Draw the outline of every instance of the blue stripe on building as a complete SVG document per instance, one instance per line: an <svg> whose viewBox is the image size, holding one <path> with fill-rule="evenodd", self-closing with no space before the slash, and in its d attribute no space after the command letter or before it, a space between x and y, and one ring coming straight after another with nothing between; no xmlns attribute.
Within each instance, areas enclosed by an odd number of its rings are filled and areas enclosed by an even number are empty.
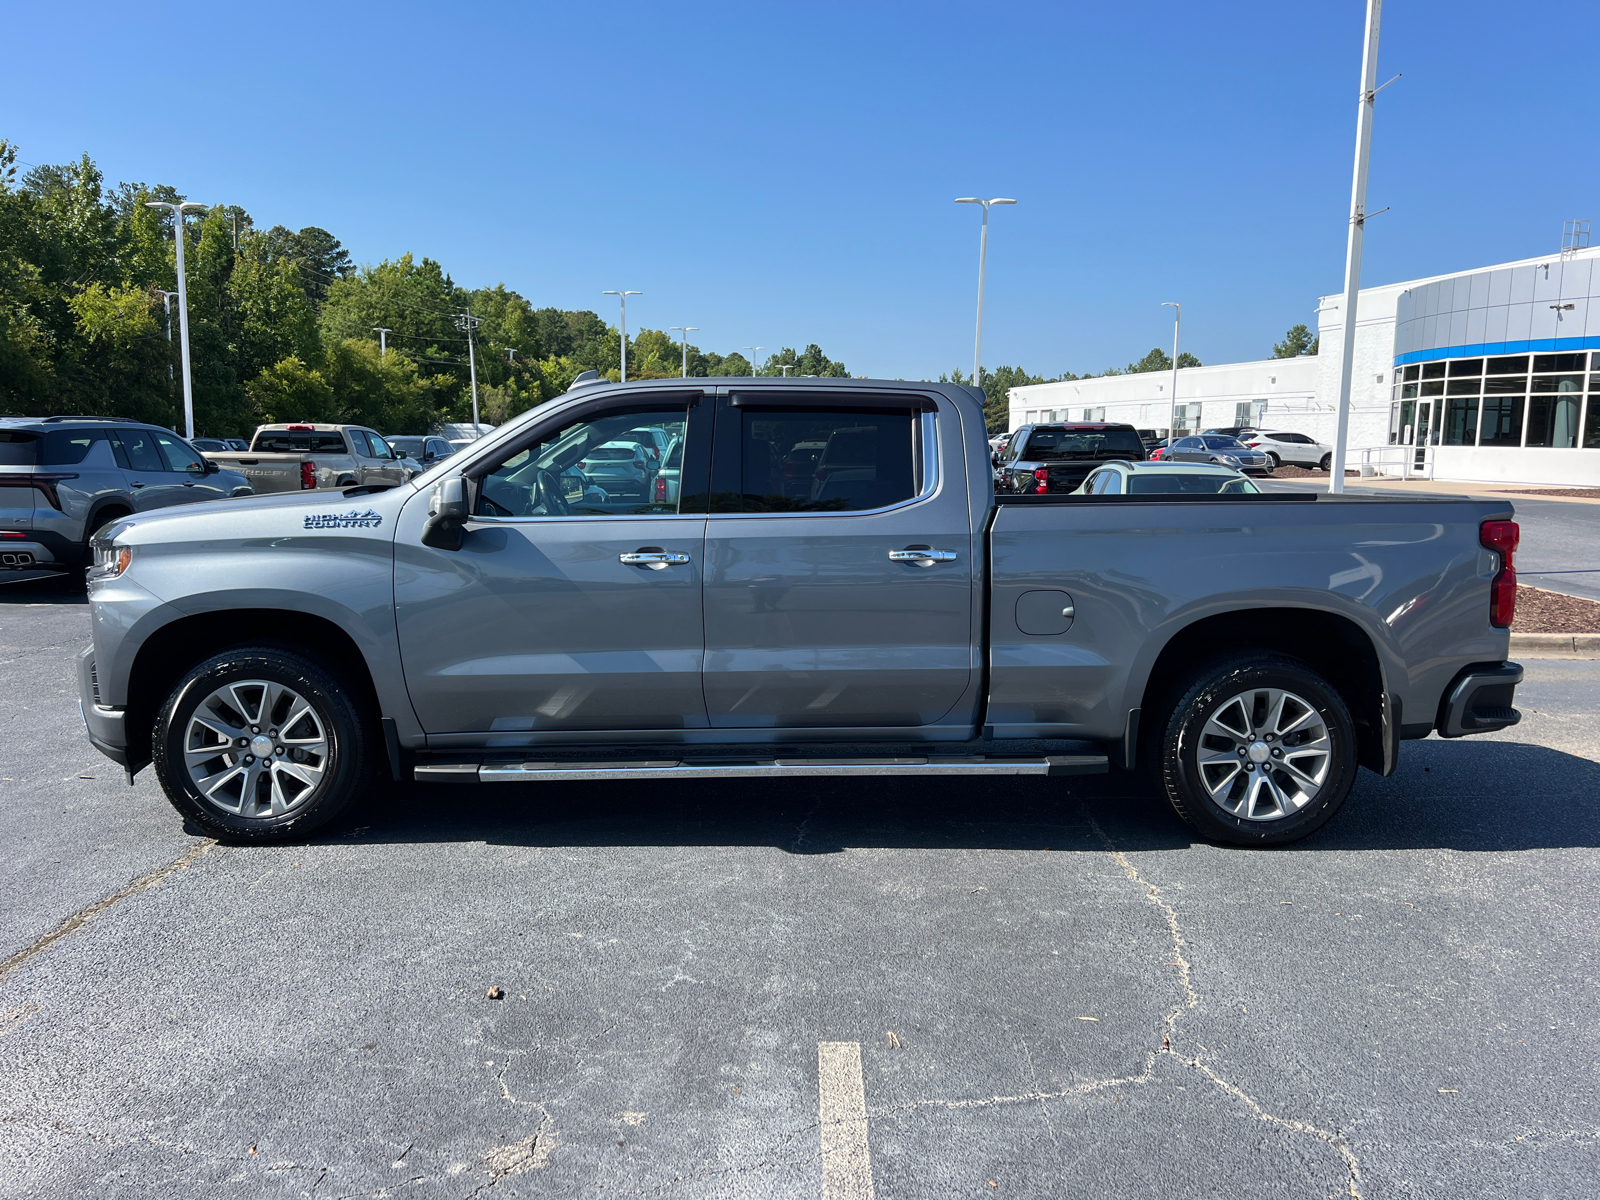
<svg viewBox="0 0 1600 1200"><path fill-rule="evenodd" d="M1600 348L1600 336L1538 339L1495 343L1484 343L1411 352L1396 356L1393 361L1395 367L1422 361L1526 353L1576 351Z"/></svg>

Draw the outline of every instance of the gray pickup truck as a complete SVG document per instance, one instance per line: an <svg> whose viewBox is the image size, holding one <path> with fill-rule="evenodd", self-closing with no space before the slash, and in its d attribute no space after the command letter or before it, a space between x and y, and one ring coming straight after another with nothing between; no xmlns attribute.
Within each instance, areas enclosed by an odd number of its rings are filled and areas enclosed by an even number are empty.
<svg viewBox="0 0 1600 1200"><path fill-rule="evenodd" d="M206 452L206 458L244 474L255 491L263 494L381 484L399 484L410 476L403 458L375 431L355 425L308 423L265 424L256 430L248 452Z"/></svg>
<svg viewBox="0 0 1600 1200"><path fill-rule="evenodd" d="M398 488L260 497L122 520L97 535L90 587L94 640L78 662L83 714L92 743L132 773L153 762L171 803L198 826L231 841L287 840L327 822L377 781L470 782L895 775L1056 776L1145 768L1179 814L1207 838L1243 844L1285 843L1318 828L1345 800L1360 768L1393 773L1403 740L1494 731L1518 722L1512 696L1522 670L1507 660L1517 529L1507 502L1286 494L995 495L980 400L964 386L852 380L767 379L590 384L527 413ZM592 447L652 429L684 444L678 488L623 498L586 484L581 465Z"/></svg>

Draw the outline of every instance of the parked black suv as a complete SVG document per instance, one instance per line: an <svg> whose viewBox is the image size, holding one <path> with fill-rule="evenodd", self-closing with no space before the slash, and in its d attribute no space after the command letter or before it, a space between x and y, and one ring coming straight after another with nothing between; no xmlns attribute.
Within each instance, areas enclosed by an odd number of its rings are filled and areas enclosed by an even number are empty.
<svg viewBox="0 0 1600 1200"><path fill-rule="evenodd" d="M1021 426L1013 435L996 467L996 491L1020 494L1064 493L1074 491L1097 465L1109 461L1143 461L1148 457L1138 432L1132 425L1099 423L1059 423Z"/></svg>
<svg viewBox="0 0 1600 1200"><path fill-rule="evenodd" d="M86 563L91 534L114 519L174 505L253 494L247 480L238 472L220 469L171 431L137 422L103 417L51 417L43 418L0 418L0 571L41 570L65 571Z"/></svg>

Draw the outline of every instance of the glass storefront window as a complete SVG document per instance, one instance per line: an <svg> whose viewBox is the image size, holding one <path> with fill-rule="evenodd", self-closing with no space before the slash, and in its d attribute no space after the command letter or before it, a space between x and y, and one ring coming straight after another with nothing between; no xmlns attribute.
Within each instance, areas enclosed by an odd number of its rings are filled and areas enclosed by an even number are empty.
<svg viewBox="0 0 1600 1200"><path fill-rule="evenodd" d="M1446 402L1443 435L1443 444L1455 446L1473 446L1477 444L1478 402L1476 397L1469 399L1452 399Z"/></svg>
<svg viewBox="0 0 1600 1200"><path fill-rule="evenodd" d="M1457 359L1450 363L1448 373L1450 377L1465 376L1481 376L1483 372L1483 365L1484 359Z"/></svg>
<svg viewBox="0 0 1600 1200"><path fill-rule="evenodd" d="M1391 425L1391 444L1408 444L1411 438L1415 419L1416 404L1412 401L1403 401L1395 407Z"/></svg>
<svg viewBox="0 0 1600 1200"><path fill-rule="evenodd" d="M1586 355L1582 353L1563 353L1561 354L1535 355L1533 369L1535 373L1583 371Z"/></svg>
<svg viewBox="0 0 1600 1200"><path fill-rule="evenodd" d="M1417 381L1420 377L1420 365L1409 365L1404 368L1404 381ZM1600 370L1600 365L1597 365L1597 370ZM1596 358L1600 358L1599 354Z"/></svg>
<svg viewBox="0 0 1600 1200"><path fill-rule="evenodd" d="M1481 387L1481 380L1477 378L1451 379L1447 383L1447 395L1477 395Z"/></svg>
<svg viewBox="0 0 1600 1200"><path fill-rule="evenodd" d="M1584 448L1600 449L1600 395L1590 395L1585 420L1582 444Z"/></svg>
<svg viewBox="0 0 1600 1200"><path fill-rule="evenodd" d="M1479 442L1479 446L1508 446L1515 447L1521 445L1524 410L1524 397L1486 396L1483 400Z"/></svg>
<svg viewBox="0 0 1600 1200"><path fill-rule="evenodd" d="M1446 363L1441 361L1422 364L1422 379L1443 379L1446 371Z"/></svg>
<svg viewBox="0 0 1600 1200"><path fill-rule="evenodd" d="M1553 375L1539 376L1535 375L1532 384L1532 392L1582 393L1584 384L1584 375Z"/></svg>
<svg viewBox="0 0 1600 1200"><path fill-rule="evenodd" d="M1519 374L1526 374L1528 369L1528 356L1523 356L1490 358L1487 363L1487 374L1492 375Z"/></svg>
<svg viewBox="0 0 1600 1200"><path fill-rule="evenodd" d="M1419 384L1413 383L1402 385L1401 394L1402 398L1407 399L1412 399L1416 398Z"/></svg>
<svg viewBox="0 0 1600 1200"><path fill-rule="evenodd" d="M1433 381L1424 381L1421 385L1421 393L1423 397L1432 396L1444 395L1445 382L1441 379Z"/></svg>
<svg viewBox="0 0 1600 1200"><path fill-rule="evenodd" d="M1526 391L1526 376L1513 376L1505 378L1499 378L1491 377L1485 380L1484 387L1485 394L1521 394Z"/></svg>
<svg viewBox="0 0 1600 1200"><path fill-rule="evenodd" d="M1527 413L1527 447L1573 448L1576 444L1581 403L1581 396L1569 396L1537 395L1529 399Z"/></svg>

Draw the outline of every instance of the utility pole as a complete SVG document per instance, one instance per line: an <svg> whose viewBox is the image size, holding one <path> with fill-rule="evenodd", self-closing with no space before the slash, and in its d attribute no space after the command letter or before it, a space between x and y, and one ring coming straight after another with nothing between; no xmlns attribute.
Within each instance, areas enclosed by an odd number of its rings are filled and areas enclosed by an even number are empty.
<svg viewBox="0 0 1600 1200"><path fill-rule="evenodd" d="M990 207L996 205L1016 205L1016 199L1003 198L985 199L970 197L956 199L957 203L981 205L983 213L980 237L980 255L975 345L972 385L981 388L981 351L987 234Z"/></svg>
<svg viewBox="0 0 1600 1200"><path fill-rule="evenodd" d="M758 351L764 348L763 346L744 346L743 348L750 353L750 360L752 377L759 375L759 369L756 363L755 356Z"/></svg>
<svg viewBox="0 0 1600 1200"><path fill-rule="evenodd" d="M469 346L469 365L472 394L472 413L475 438L481 435L479 420L478 388L476 376L474 331L483 320L471 315L469 309L457 317L455 322L457 329L466 333Z"/></svg>
<svg viewBox="0 0 1600 1200"><path fill-rule="evenodd" d="M687 332L693 331L697 331L700 327L669 327L674 331L680 331L682 335L681 341L682 347L682 369L681 378L687 378L687 347L686 342Z"/></svg>
<svg viewBox="0 0 1600 1200"><path fill-rule="evenodd" d="M394 330L386 327L372 327L374 331L380 333L380 359L386 359L386 334Z"/></svg>
<svg viewBox="0 0 1600 1200"><path fill-rule="evenodd" d="M1162 302L1162 306L1170 306L1175 308L1174 341L1168 433L1168 442L1169 452L1163 455L1170 460L1170 446L1176 435L1175 415L1177 391L1177 379L1179 348L1179 336L1181 321L1181 304L1174 302Z"/></svg>
<svg viewBox="0 0 1600 1200"><path fill-rule="evenodd" d="M170 344L173 340L172 317L171 303L174 298L178 297L179 293L175 291L167 291L158 289L158 294L163 297L163 306L167 336ZM174 375L173 366L169 360L168 368L169 376L169 385L173 380Z"/></svg>
<svg viewBox="0 0 1600 1200"><path fill-rule="evenodd" d="M186 297L186 276L184 258L185 215L190 210L204 211L208 206L193 202L176 203L148 201L145 206L172 211L174 221L177 287L180 327L186 437L192 440L195 435L194 426L192 373L190 357L190 343Z"/></svg>
<svg viewBox="0 0 1600 1200"><path fill-rule="evenodd" d="M1382 0L1367 0L1367 20L1364 44L1352 194L1348 233L1344 299L1341 317L1343 329L1339 378L1336 436L1331 456L1329 494L1343 494L1356 329L1356 323L1373 113L1377 90L1375 84Z"/></svg>
<svg viewBox="0 0 1600 1200"><path fill-rule="evenodd" d="M621 382L625 383L627 379L627 337L626 314L626 297L630 295L640 295L643 291L631 290L605 290L603 294L618 295L621 304L620 339L620 366Z"/></svg>

